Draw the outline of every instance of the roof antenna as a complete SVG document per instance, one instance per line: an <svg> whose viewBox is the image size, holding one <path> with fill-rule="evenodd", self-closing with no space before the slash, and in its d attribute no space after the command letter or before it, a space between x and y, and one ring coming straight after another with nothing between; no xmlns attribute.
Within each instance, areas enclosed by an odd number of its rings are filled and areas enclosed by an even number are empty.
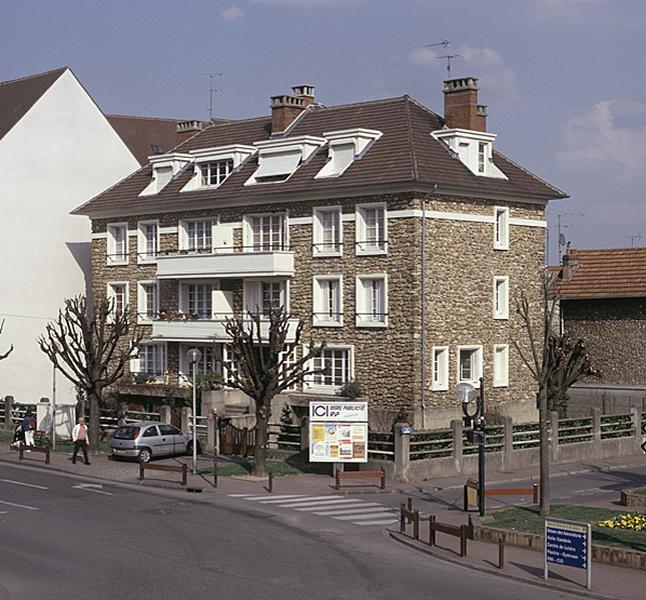
<svg viewBox="0 0 646 600"><path fill-rule="evenodd" d="M451 63L452 59L460 57L460 54L454 54L452 50L452 42L442 38L441 42L425 45L426 48L430 48L442 46L446 50L447 54L443 56L438 56L437 59L447 59L447 77L450 81L451 77Z"/></svg>
<svg viewBox="0 0 646 600"><path fill-rule="evenodd" d="M223 75L222 71L217 73L204 73L209 79L209 105L208 107L209 121L213 122L213 101L214 93L218 91L214 86L214 78L218 76L222 76Z"/></svg>
<svg viewBox="0 0 646 600"><path fill-rule="evenodd" d="M638 241L642 240L642 235L640 234L631 234L622 236L624 238L632 240L631 241L631 248L634 247L636 239Z"/></svg>

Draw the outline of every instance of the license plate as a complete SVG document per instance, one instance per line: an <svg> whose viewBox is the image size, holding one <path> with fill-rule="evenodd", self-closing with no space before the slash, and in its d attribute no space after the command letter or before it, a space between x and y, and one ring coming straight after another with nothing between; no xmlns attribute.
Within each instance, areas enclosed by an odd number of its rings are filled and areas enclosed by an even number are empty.
<svg viewBox="0 0 646 600"><path fill-rule="evenodd" d="M115 449L113 450L114 454L124 454L127 452L123 449Z"/></svg>

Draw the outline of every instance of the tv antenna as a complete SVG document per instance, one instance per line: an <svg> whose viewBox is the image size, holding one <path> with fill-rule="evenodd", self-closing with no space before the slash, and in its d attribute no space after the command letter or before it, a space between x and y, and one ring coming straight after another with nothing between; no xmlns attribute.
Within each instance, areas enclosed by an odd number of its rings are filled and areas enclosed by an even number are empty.
<svg viewBox="0 0 646 600"><path fill-rule="evenodd" d="M458 54L454 54L452 48L452 42L443 38L440 42L426 45L424 46L427 48L439 47L439 46L443 47L447 51L446 55L436 57L439 59L447 59L447 79L451 79L451 60L457 58L461 56Z"/></svg>
<svg viewBox="0 0 646 600"><path fill-rule="evenodd" d="M628 234L628 235L621 236L626 239L630 239L631 243L631 248L634 247L636 239L638 241L639 241L643 238L641 234Z"/></svg>
<svg viewBox="0 0 646 600"><path fill-rule="evenodd" d="M212 121L213 119L213 110L214 106L213 101L214 93L220 90L214 87L214 81L215 77L222 76L224 73L218 72L216 73L204 73L209 79L209 103L208 110L209 120Z"/></svg>
<svg viewBox="0 0 646 600"><path fill-rule="evenodd" d="M558 250L559 264L561 264L562 258L562 248L567 245L569 248L569 243L564 235L561 230L567 228L572 227L572 225L567 225L561 224L561 218L574 217L583 217L586 215L583 213L562 213L557 215L558 246Z"/></svg>

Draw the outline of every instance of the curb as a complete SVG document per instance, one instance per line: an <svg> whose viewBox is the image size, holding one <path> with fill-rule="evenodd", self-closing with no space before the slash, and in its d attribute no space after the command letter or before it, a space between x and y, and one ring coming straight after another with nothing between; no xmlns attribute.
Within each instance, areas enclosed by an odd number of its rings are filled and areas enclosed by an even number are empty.
<svg viewBox="0 0 646 600"><path fill-rule="evenodd" d="M599 600L621 600L619 598L581 589L567 587L543 580L535 580L504 572L498 569L489 568L469 563L461 559L439 553L431 550L429 546L416 541L396 531L391 530L387 530L390 537L397 542L410 548L429 555L435 558L473 570L501 577L536 587L554 589L552 590L588 598L593 598Z"/></svg>

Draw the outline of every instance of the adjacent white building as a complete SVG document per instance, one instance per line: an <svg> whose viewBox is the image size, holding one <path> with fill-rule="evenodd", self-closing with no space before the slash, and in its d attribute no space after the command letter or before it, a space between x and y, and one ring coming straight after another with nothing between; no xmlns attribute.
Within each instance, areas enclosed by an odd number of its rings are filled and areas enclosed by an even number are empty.
<svg viewBox="0 0 646 600"><path fill-rule="evenodd" d="M65 298L84 292L90 285L90 229L87 219L69 215L71 210L139 168L141 164L69 68L0 83L0 319L7 321L0 342L0 350L13 343L15 349L8 359L0 362L0 399L10 394L18 403L36 403L43 397L53 397L53 367L35 342L48 321L54 319ZM73 386L59 373L56 377L56 403L73 405L76 401Z"/></svg>

